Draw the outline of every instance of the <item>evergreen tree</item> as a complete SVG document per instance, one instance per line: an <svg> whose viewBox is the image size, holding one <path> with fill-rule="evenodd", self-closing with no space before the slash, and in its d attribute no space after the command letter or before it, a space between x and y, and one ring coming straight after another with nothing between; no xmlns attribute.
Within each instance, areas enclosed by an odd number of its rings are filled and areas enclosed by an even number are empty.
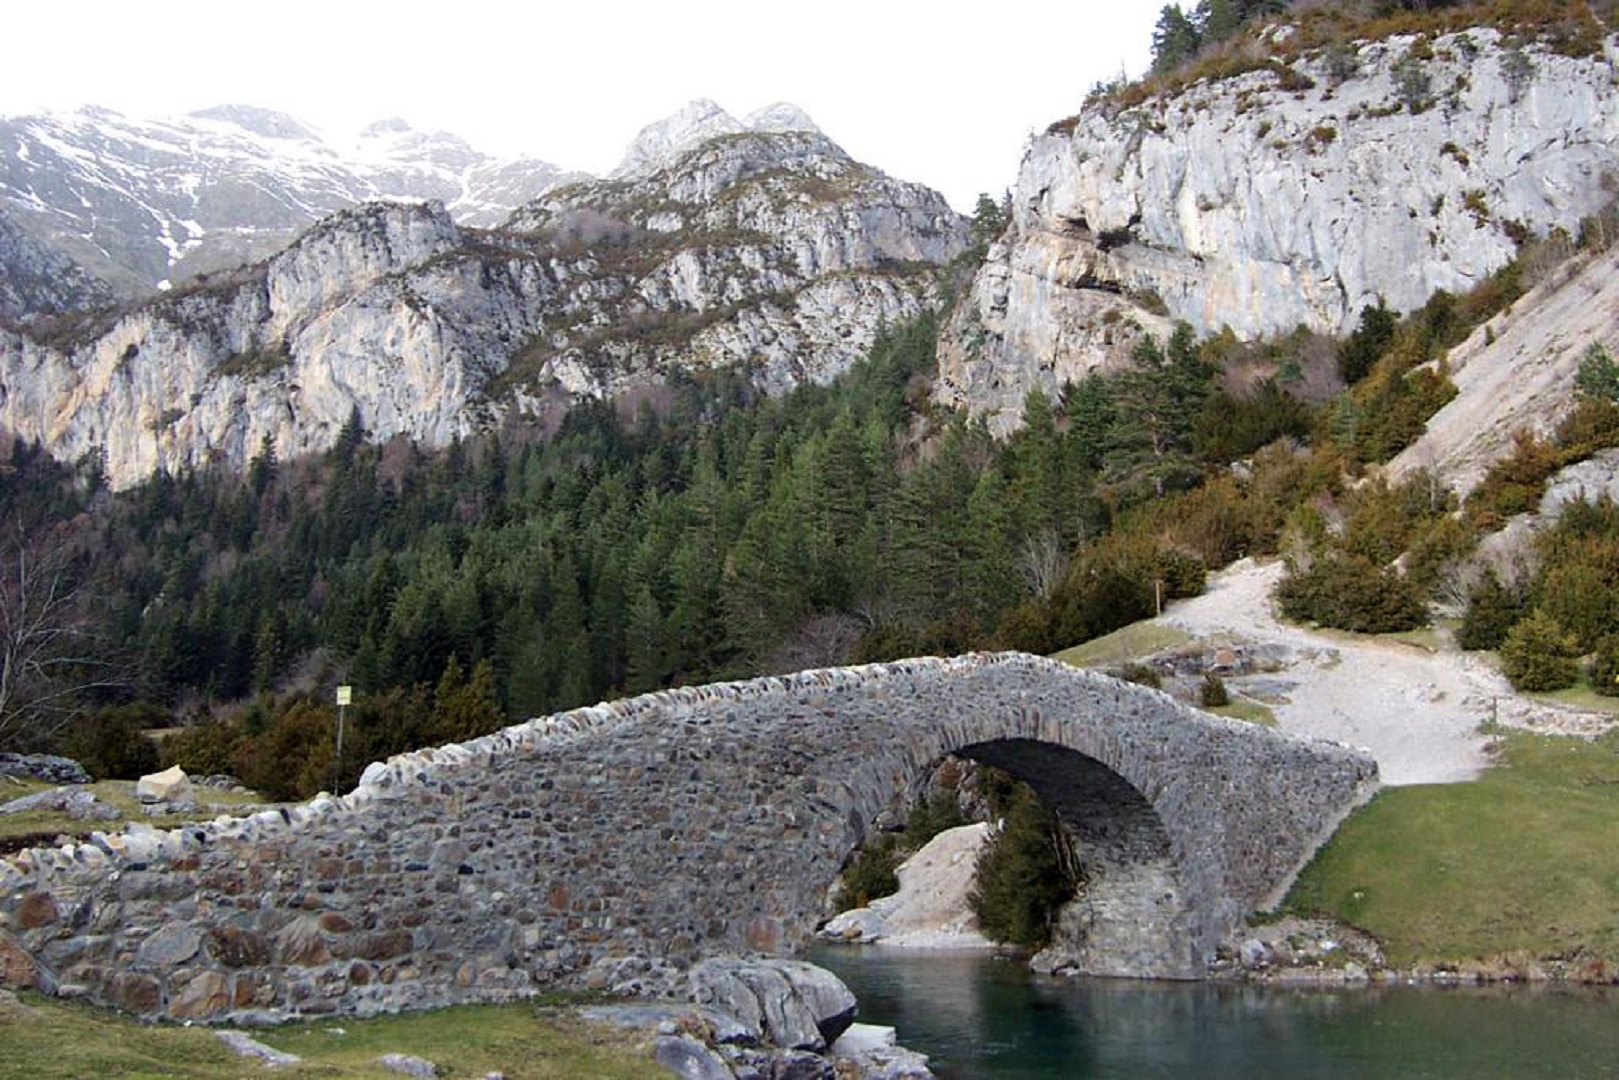
<svg viewBox="0 0 1619 1080"><path fill-rule="evenodd" d="M1164 6L1161 10L1153 32L1152 45L1152 70L1156 73L1168 72L1193 57L1199 49L1201 41L1197 27L1177 3Z"/></svg>

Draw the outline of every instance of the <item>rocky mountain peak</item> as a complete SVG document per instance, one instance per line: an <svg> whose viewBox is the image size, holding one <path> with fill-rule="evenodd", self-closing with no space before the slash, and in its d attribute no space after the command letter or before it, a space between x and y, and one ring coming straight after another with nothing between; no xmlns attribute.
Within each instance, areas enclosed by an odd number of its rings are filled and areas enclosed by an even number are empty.
<svg viewBox="0 0 1619 1080"><path fill-rule="evenodd" d="M792 103L778 102L753 111L742 122L749 130L759 132L788 132L797 131L821 133L820 129L805 111Z"/></svg>
<svg viewBox="0 0 1619 1080"><path fill-rule="evenodd" d="M187 113L189 119L227 123L264 138L319 141L320 137L315 131L290 115L279 111L245 104L225 104Z"/></svg>
<svg viewBox="0 0 1619 1080"><path fill-rule="evenodd" d="M687 152L716 137L753 132L769 133L808 132L819 134L820 130L802 109L789 103L778 102L755 111L740 121L712 100L699 98L689 103L677 112L644 127L631 142L619 164L609 175L614 179L629 179L647 175L672 164Z"/></svg>
<svg viewBox="0 0 1619 1080"><path fill-rule="evenodd" d="M362 139L371 138L378 138L409 133L414 130L408 122L397 116L376 121L362 129L359 134Z"/></svg>

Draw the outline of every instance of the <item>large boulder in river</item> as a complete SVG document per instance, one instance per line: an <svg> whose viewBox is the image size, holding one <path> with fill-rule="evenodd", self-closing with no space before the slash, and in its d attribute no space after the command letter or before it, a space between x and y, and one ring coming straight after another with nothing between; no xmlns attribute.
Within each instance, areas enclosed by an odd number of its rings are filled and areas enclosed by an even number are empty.
<svg viewBox="0 0 1619 1080"><path fill-rule="evenodd" d="M856 997L834 974L806 962L775 959L747 960L715 957L692 968L690 979L692 1000L737 1019L734 1041L761 1042L788 1049L824 1050L855 1020Z"/></svg>
<svg viewBox="0 0 1619 1080"><path fill-rule="evenodd" d="M194 792L189 776L176 764L160 772L143 776L137 781L136 796L139 801L146 804L162 803L181 804L194 802Z"/></svg>

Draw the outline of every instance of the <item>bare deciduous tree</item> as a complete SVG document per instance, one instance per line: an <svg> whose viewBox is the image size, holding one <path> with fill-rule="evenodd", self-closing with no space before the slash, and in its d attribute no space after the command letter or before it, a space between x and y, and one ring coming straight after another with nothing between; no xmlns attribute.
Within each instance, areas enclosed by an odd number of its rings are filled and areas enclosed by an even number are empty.
<svg viewBox="0 0 1619 1080"><path fill-rule="evenodd" d="M86 709L94 692L118 685L117 675L79 582L74 577L72 548L59 534L29 532L19 521L0 538L0 749L35 749L46 745Z"/></svg>
<svg viewBox="0 0 1619 1080"><path fill-rule="evenodd" d="M1066 575L1069 563L1069 554L1055 530L1047 529L1027 537L1019 553L1019 564L1025 581L1032 594L1042 599L1049 598Z"/></svg>

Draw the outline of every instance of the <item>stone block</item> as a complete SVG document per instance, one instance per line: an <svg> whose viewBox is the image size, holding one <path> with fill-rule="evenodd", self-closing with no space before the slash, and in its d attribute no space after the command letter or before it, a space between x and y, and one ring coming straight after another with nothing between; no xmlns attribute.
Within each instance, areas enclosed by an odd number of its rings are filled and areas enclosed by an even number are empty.
<svg viewBox="0 0 1619 1080"><path fill-rule="evenodd" d="M59 913L54 900L48 892L34 891L24 895L18 903L15 913L16 924L20 929L27 930L35 929L55 923L59 918Z"/></svg>
<svg viewBox="0 0 1619 1080"><path fill-rule="evenodd" d="M332 954L320 930L319 922L316 917L304 915L294 918L274 935L274 950L281 964L294 966L313 967L324 965L332 960Z"/></svg>
<svg viewBox="0 0 1619 1080"><path fill-rule="evenodd" d="M347 936L337 941L332 948L332 955L340 959L353 959L380 961L396 958L410 953L414 947L414 938L409 930L395 930Z"/></svg>
<svg viewBox="0 0 1619 1080"><path fill-rule="evenodd" d="M35 959L12 934L0 929L0 986L16 989L31 989L39 985L40 969Z"/></svg>
<svg viewBox="0 0 1619 1080"><path fill-rule="evenodd" d="M209 953L221 964L230 968L258 967L266 964L270 961L271 950L269 941L261 933L237 927L224 926L212 928L208 933L207 944Z"/></svg>
<svg viewBox="0 0 1619 1080"><path fill-rule="evenodd" d="M170 923L161 927L140 944L136 957L141 964L166 969L188 961L196 954L201 944L201 936L192 925L180 923Z"/></svg>
<svg viewBox="0 0 1619 1080"><path fill-rule="evenodd" d="M110 986L109 998L114 1007L139 1016L148 1016L157 1013L161 1005L161 985L157 978L149 975L121 972L113 976Z"/></svg>
<svg viewBox="0 0 1619 1080"><path fill-rule="evenodd" d="M228 978L223 973L205 969L194 974L171 999L168 1009L170 1017L176 1019L202 1019L218 1014L229 1007L232 1000Z"/></svg>

